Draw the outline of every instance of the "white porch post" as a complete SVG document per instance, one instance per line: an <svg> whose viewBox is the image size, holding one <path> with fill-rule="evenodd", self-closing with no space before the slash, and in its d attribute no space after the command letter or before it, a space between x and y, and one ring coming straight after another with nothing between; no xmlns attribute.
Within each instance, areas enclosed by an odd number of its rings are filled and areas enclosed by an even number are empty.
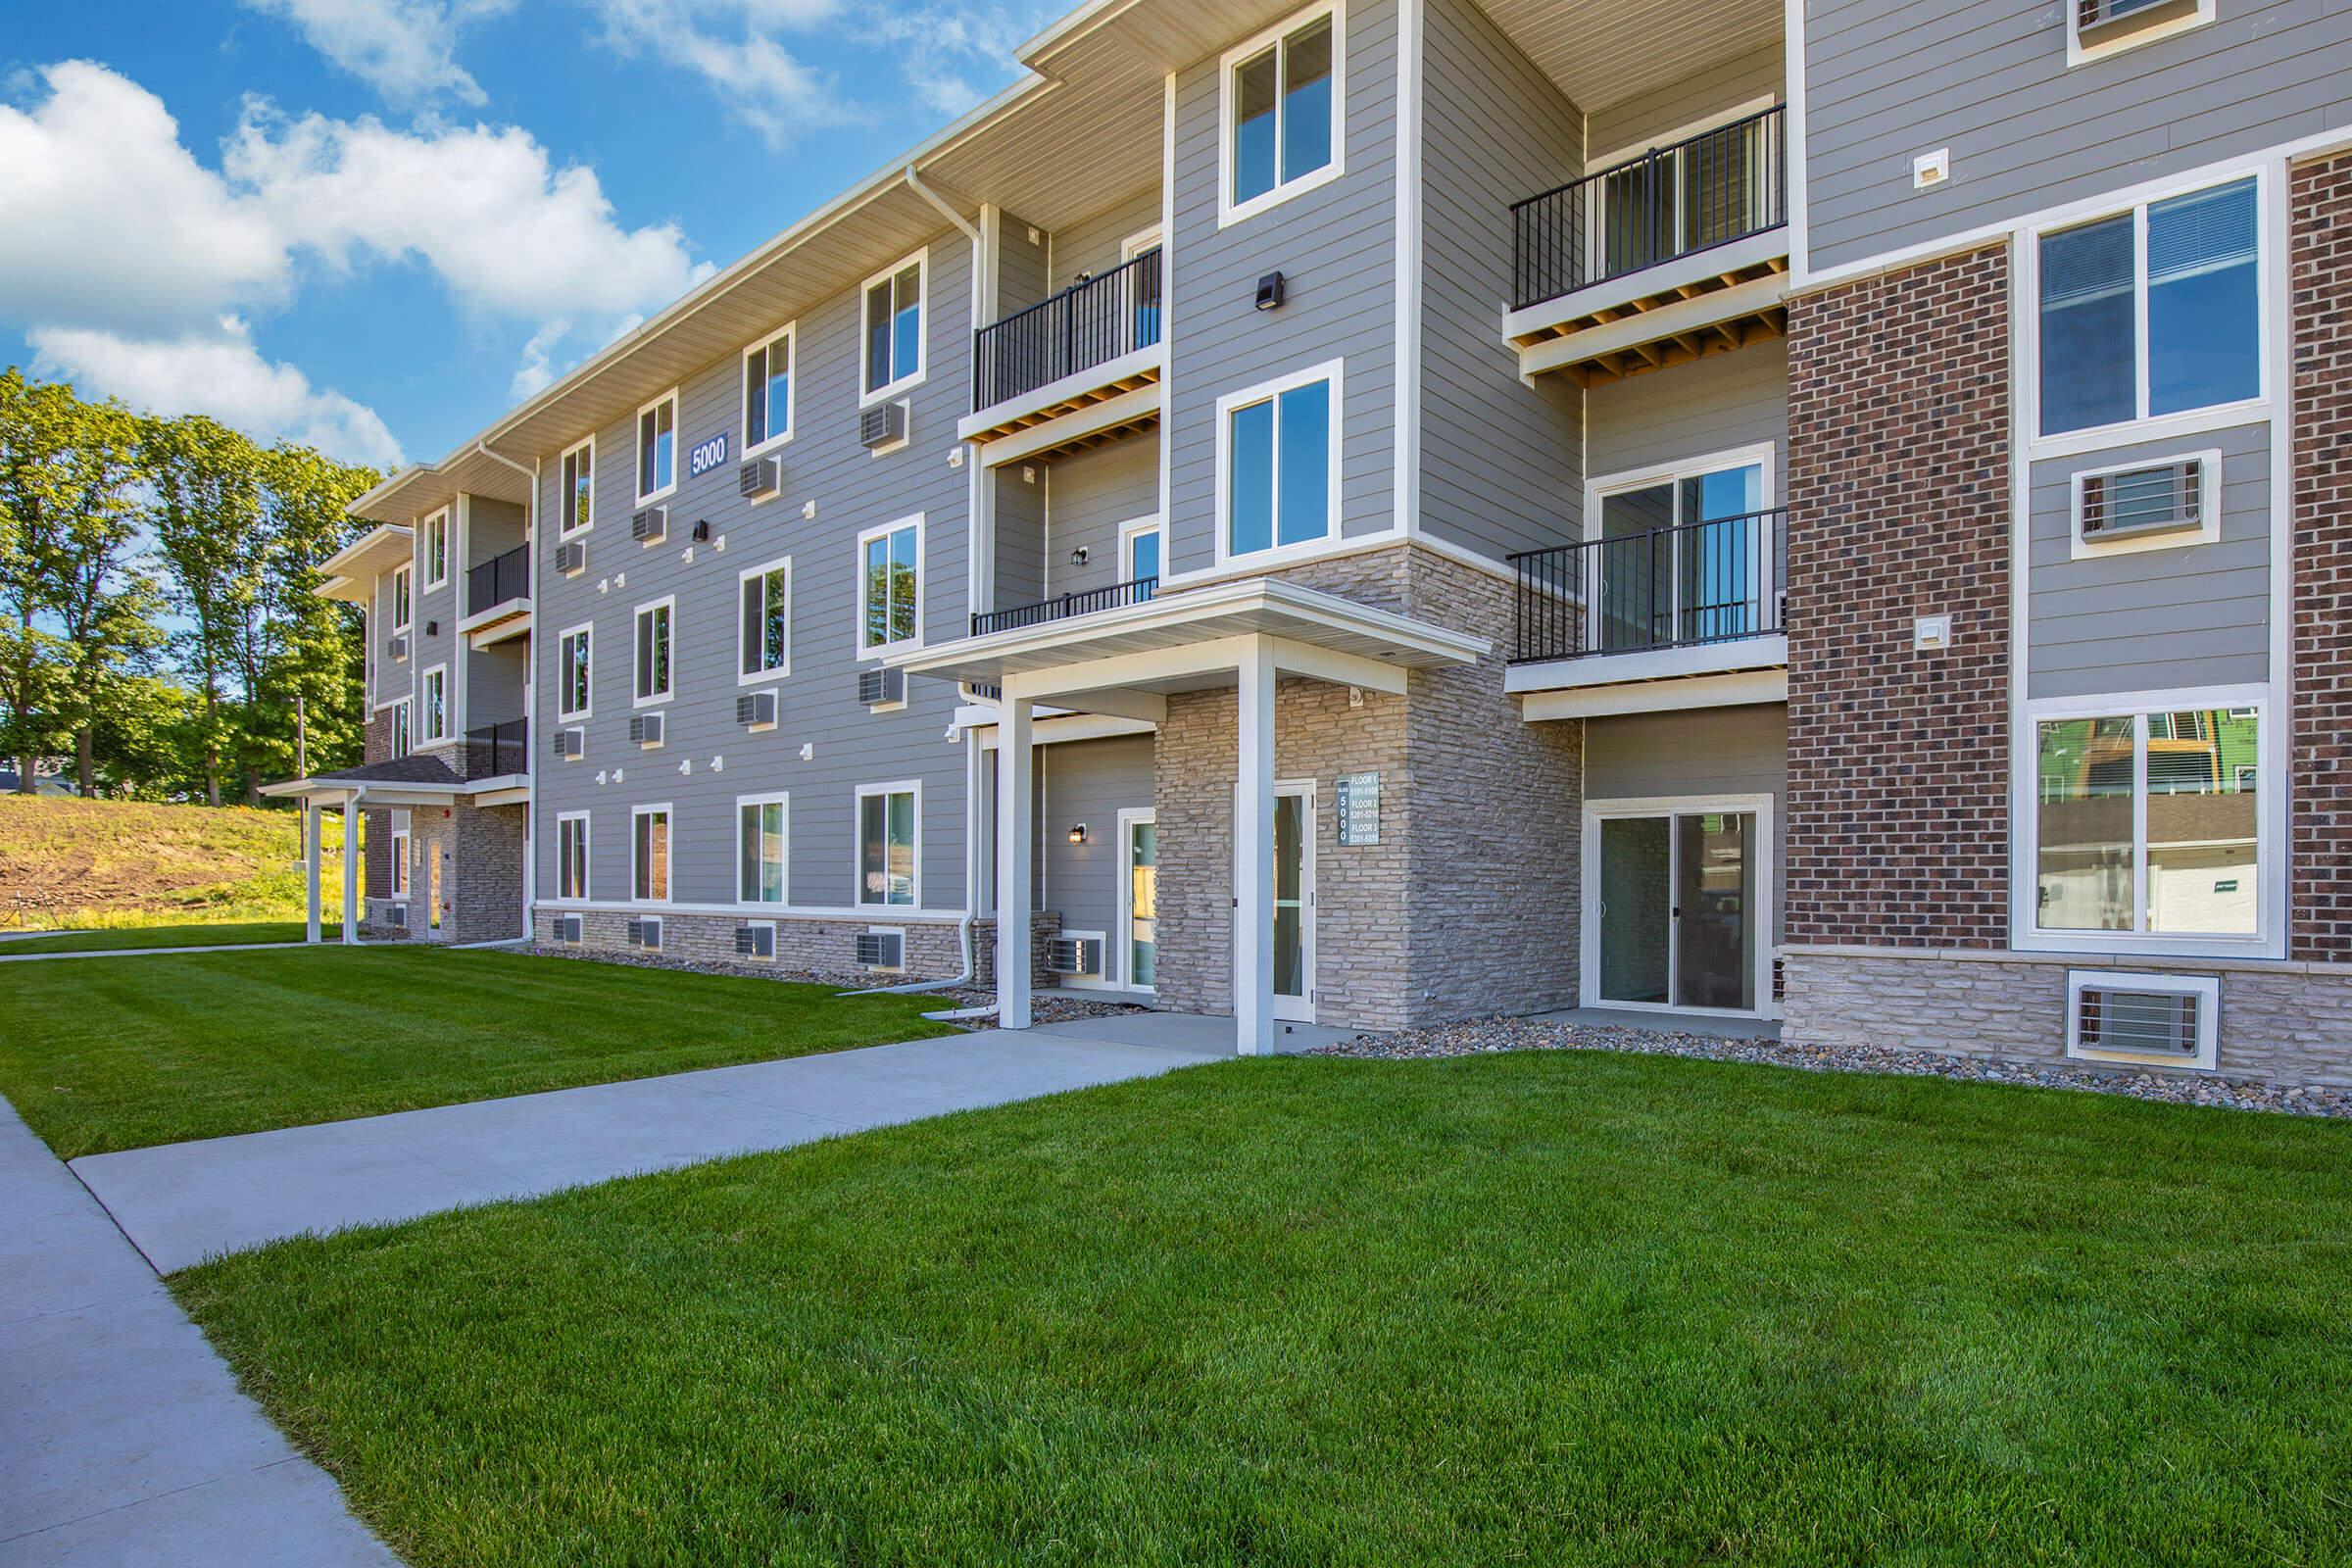
<svg viewBox="0 0 2352 1568"><path fill-rule="evenodd" d="M1033 700L1005 691L1000 700L997 861L998 882L996 958L1000 1026L1008 1029L1026 1029L1031 1023L1033 860Z"/></svg>
<svg viewBox="0 0 2352 1568"><path fill-rule="evenodd" d="M321 896L322 811L316 802L307 798L303 801L306 877L306 943L317 944L321 941Z"/></svg>
<svg viewBox="0 0 2352 1568"><path fill-rule="evenodd" d="M356 946L359 940L359 902L360 820L357 791L346 797L343 807L343 914L342 940L347 947Z"/></svg>
<svg viewBox="0 0 2352 1568"><path fill-rule="evenodd" d="M1273 934L1274 858L1273 827L1275 670L1271 649L1265 638L1253 638L1239 666L1237 811L1235 823L1236 890L1234 920L1233 1001L1239 1052L1244 1054L1269 1054L1273 1048Z"/></svg>

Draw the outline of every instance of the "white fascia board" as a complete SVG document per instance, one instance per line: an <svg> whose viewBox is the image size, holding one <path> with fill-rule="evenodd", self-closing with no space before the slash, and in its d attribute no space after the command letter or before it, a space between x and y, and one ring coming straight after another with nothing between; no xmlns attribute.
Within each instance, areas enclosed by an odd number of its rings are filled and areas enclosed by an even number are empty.
<svg viewBox="0 0 2352 1568"><path fill-rule="evenodd" d="M1505 674L1505 692L1512 694L1624 685L1731 672L1785 668L1789 655L1785 633L1641 652L1592 654L1574 659L1513 664Z"/></svg>

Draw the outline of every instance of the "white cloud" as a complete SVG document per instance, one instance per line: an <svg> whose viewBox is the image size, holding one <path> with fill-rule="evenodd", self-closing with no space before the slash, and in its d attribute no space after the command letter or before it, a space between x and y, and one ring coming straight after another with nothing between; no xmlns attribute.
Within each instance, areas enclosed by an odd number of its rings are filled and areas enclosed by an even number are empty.
<svg viewBox="0 0 2352 1568"><path fill-rule="evenodd" d="M834 18L838 0L587 0L604 26L603 42L627 58L651 58L699 76L717 93L730 112L761 133L771 146L782 146L797 132L845 119L832 74L807 66L772 36L778 29L805 29Z"/></svg>
<svg viewBox="0 0 2352 1568"><path fill-rule="evenodd" d="M542 390L557 377L552 358L555 349L570 331L571 323L566 318L558 318L543 325L527 342L511 383L510 395L518 400L527 399Z"/></svg>
<svg viewBox="0 0 2352 1568"><path fill-rule="evenodd" d="M224 317L211 332L191 332L167 338L135 339L87 328L37 327L28 332L37 374L72 380L85 396L118 397L135 410L168 415L202 412L266 442L288 438L344 460L390 469L402 462L400 446L377 414L339 392L315 388L305 374L293 366L266 361L254 345L245 321Z"/></svg>
<svg viewBox="0 0 2352 1568"><path fill-rule="evenodd" d="M403 107L428 104L447 94L472 106L487 102L482 88L455 58L461 24L513 8L511 0L241 0L248 8L285 20L318 52L340 68L373 86L387 101Z"/></svg>
<svg viewBox="0 0 2352 1568"><path fill-rule="evenodd" d="M1057 1L1013 9L977 9L964 5L911 6L887 2L870 8L865 30L895 55L902 74L929 109L954 117L971 108L1008 74L1016 48L1066 8Z"/></svg>

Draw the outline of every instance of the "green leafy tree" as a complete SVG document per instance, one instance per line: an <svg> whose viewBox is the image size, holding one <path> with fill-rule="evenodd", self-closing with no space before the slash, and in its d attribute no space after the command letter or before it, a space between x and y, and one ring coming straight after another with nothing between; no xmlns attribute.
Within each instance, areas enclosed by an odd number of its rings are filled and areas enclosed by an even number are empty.
<svg viewBox="0 0 2352 1568"><path fill-rule="evenodd" d="M220 806L223 771L243 751L230 686L244 667L249 618L261 597L268 566L263 522L260 452L248 437L205 416L143 419L139 462L150 492L149 518L158 549L167 565L170 599L186 623L173 639L174 651L196 686L199 707L196 741L207 804Z"/></svg>
<svg viewBox="0 0 2352 1568"><path fill-rule="evenodd" d="M373 470L339 464L306 447L284 443L262 455L265 571L242 640L241 664L246 720L245 753L249 792L256 801L262 773L291 773L297 765L296 714L306 717L309 765L315 768L358 760L364 747L363 645L356 608L318 597L322 564L354 536L356 526L344 508L377 481Z"/></svg>

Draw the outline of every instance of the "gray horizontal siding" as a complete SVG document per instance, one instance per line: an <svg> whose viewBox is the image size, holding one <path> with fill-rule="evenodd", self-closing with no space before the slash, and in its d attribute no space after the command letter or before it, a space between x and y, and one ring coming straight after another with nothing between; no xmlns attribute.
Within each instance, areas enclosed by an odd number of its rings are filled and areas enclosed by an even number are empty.
<svg viewBox="0 0 2352 1568"><path fill-rule="evenodd" d="M996 533L994 602L982 609L1004 609L1036 602L1045 596L1045 513L1048 491L1048 470L1044 466L1013 464L994 469L986 481L995 485L994 522Z"/></svg>
<svg viewBox="0 0 2352 1568"><path fill-rule="evenodd" d="M1734 794L1770 794L1774 803L1776 844L1785 839L1787 815L1787 710L1785 705L1773 704L1663 713L1617 715L1587 720L1585 747L1585 794L1591 801ZM1777 939L1784 882L1776 853L1773 937Z"/></svg>
<svg viewBox="0 0 2352 1568"><path fill-rule="evenodd" d="M1785 470L1788 442L1786 343L1776 340L1594 387L1588 394L1589 469L1596 478L1670 464L1732 448L1771 441L1776 451L1776 475Z"/></svg>
<svg viewBox="0 0 2352 1568"><path fill-rule="evenodd" d="M2183 440L2127 446L2086 457L2034 464L2032 475L2028 665L2029 696L2038 699L2265 681L2269 676L2271 533L2268 426L2260 423ZM2210 447L2223 451L2222 537L2215 543L2071 560L2071 475L2077 471L2184 455Z"/></svg>
<svg viewBox="0 0 2352 1568"><path fill-rule="evenodd" d="M469 500L465 558L467 566L480 564L524 543L527 511L522 505L476 495Z"/></svg>
<svg viewBox="0 0 2352 1568"><path fill-rule="evenodd" d="M2213 24L2068 70L2065 12L2060 5L2019 6L2008 0L1815 0L1807 24L1807 184L1812 264L1825 269L2009 219L2352 122L2352 9L2305 0L2224 0ZM1933 192L1910 190L1910 161L1915 154L1949 146L1952 179Z"/></svg>
<svg viewBox="0 0 2352 1568"><path fill-rule="evenodd" d="M1162 216L1160 191L1155 183L1114 203L1100 212L1056 230L1051 238L1051 277L1048 291L1065 288L1082 274L1099 275L1121 264L1123 243L1132 236L1160 222Z"/></svg>
<svg viewBox="0 0 2352 1568"><path fill-rule="evenodd" d="M1042 300L1051 291L1049 259L1050 237L1040 228L1034 241L1030 240L1031 226L1026 220L1008 213L1000 215L995 304L989 319L1001 319Z"/></svg>
<svg viewBox="0 0 2352 1568"><path fill-rule="evenodd" d="M1054 464L1047 471L1046 575L1048 596L1109 586L1125 578L1118 543L1121 524L1158 513L1158 439L1155 431L1134 436ZM1070 556L1081 547L1089 553L1085 564L1073 564Z"/></svg>
<svg viewBox="0 0 2352 1568"><path fill-rule="evenodd" d="M1638 155L1648 148L1674 141L1695 123L1716 119L1760 100L1780 101L1786 97L1785 50L1777 43L1770 48L1720 62L1667 85L1590 112L1587 147L1596 169L1603 160Z"/></svg>
<svg viewBox="0 0 2352 1568"><path fill-rule="evenodd" d="M1116 976L1120 947L1116 925L1121 858L1117 817L1120 809L1148 809L1153 806L1153 739L1148 735L1051 745L1037 748L1037 839L1041 860L1036 908L1058 914L1062 931L1103 932L1107 948L1106 967ZM1069 844L1068 830L1079 824L1087 826L1087 843Z"/></svg>

